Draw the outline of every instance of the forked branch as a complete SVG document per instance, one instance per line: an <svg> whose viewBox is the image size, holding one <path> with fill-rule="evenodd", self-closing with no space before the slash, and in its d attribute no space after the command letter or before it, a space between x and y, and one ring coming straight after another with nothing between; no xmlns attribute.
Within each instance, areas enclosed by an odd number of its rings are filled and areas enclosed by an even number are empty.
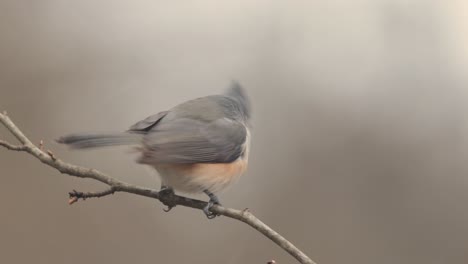
<svg viewBox="0 0 468 264"><path fill-rule="evenodd" d="M171 208L177 205L199 209L203 209L207 204L206 202L176 195L163 195L155 190L130 184L116 179L96 170L83 167L64 162L58 158L49 150L45 150L41 141L39 147L33 144L11 120L5 112L0 114L0 121L18 140L22 144L16 145L0 140L0 145L9 150L26 152L32 155L44 163L56 169L61 173L76 177L93 179L109 186L106 190L100 192L86 193L75 191L69 193L70 197L69 203L72 204L76 202L80 199L94 198L106 196L118 192L125 192L160 200L162 203ZM214 213L238 220L243 222L254 228L277 244L300 262L300 263L315 264L312 260L294 245L261 221L246 209L244 210L238 210L215 205L210 210Z"/></svg>

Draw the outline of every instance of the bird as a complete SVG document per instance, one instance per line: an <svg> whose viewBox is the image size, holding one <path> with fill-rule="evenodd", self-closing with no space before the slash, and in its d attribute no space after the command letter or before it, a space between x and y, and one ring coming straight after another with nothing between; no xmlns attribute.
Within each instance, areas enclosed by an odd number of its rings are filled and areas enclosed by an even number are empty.
<svg viewBox="0 0 468 264"><path fill-rule="evenodd" d="M246 172L248 164L251 137L250 128L251 108L250 101L245 90L237 81L233 81L224 93L197 98L179 104L169 110L160 112L135 123L127 131L112 133L81 133L71 134L58 138L57 142L67 145L73 149L87 149L123 145L134 145L139 155L136 162L141 164L148 165L156 170L161 180L161 192L171 192L178 191L186 193L205 193L209 198L208 204L202 210L209 219L216 217L210 210L215 204L221 205L216 194L230 185Z"/></svg>

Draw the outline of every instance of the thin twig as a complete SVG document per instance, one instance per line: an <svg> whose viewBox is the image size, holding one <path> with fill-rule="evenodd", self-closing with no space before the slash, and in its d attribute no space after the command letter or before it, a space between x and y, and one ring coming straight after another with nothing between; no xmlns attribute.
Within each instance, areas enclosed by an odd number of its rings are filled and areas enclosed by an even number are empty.
<svg viewBox="0 0 468 264"><path fill-rule="evenodd" d="M82 199L84 200L88 198L98 198L113 194L115 193L115 192L114 188L111 187L106 190L99 192L86 192L88 193L80 192L74 190L71 192L69 192L69 196L70 198L68 203L71 205L72 204L76 202L80 199Z"/></svg>
<svg viewBox="0 0 468 264"><path fill-rule="evenodd" d="M94 179L109 186L108 190L101 192L91 193L71 192L69 203L72 204L81 199L100 197L112 194L115 192L125 192L148 197L160 200L164 204L171 208L177 205L198 209L203 209L207 204L206 202L176 195L161 195L158 191L130 184L116 179L96 170L83 167L64 162L58 158L49 150L44 153L42 143L40 148L33 144L11 120L7 115L5 110L4 114L0 113L0 122L19 140L22 145L14 145L0 140L0 145L10 150L21 151L27 152L46 164L56 169L62 173L77 177ZM238 210L215 205L210 210L214 213L239 220L249 225L270 239L294 257L301 263L306 264L316 264L310 258L290 242L257 218L247 210Z"/></svg>
<svg viewBox="0 0 468 264"><path fill-rule="evenodd" d="M14 145L4 141L0 140L0 146L2 146L10 150L19 151L26 151L26 146L22 145Z"/></svg>

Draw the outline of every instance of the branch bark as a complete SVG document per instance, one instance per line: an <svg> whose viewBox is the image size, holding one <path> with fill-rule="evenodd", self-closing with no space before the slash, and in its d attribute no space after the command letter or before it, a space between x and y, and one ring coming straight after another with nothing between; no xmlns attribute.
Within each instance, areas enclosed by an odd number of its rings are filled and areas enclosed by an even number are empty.
<svg viewBox="0 0 468 264"><path fill-rule="evenodd" d="M54 168L63 174L67 174L71 176L93 179L109 186L109 188L101 192L90 193L86 193L74 191L69 193L70 197L69 203L72 204L76 202L80 199L84 199L107 196L116 192L125 192L156 199L160 201L170 208L179 205L196 209L203 209L207 204L206 202L173 194L169 195L163 195L159 192L155 190L130 184L116 179L105 174L97 170L74 165L63 161L59 159L49 150L44 150L42 143L38 147L32 143L5 113L0 113L0 122L17 138L21 145L16 145L0 140L0 146L4 147L9 150L26 152L37 158L43 163L48 165ZM246 209L240 210L215 205L211 208L211 212L241 221L252 227L274 242L283 249L303 264L316 264L305 254L294 245L274 230L261 221Z"/></svg>

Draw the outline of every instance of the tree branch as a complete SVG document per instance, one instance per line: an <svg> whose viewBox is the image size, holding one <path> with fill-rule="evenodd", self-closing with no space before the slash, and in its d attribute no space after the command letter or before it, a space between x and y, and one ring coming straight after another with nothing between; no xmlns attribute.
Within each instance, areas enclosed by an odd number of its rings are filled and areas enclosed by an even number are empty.
<svg viewBox="0 0 468 264"><path fill-rule="evenodd" d="M70 196L69 203L70 205L76 202L80 199L82 199L84 200L88 198L98 198L106 196L115 193L115 189L112 187L111 187L107 189L107 190L99 192L89 192L85 193L74 190L71 192L69 192L69 198Z"/></svg>
<svg viewBox="0 0 468 264"><path fill-rule="evenodd" d="M33 144L11 120L5 112L0 114L0 122L20 141L21 145L14 145L4 141L0 141L0 145L10 150L27 152L46 164L56 169L61 173L76 177L93 179L109 186L109 188L101 192L90 193L86 193L74 191L69 193L70 197L69 203L72 204L81 199L101 197L120 192L125 192L160 200L162 203L171 208L177 205L198 209L203 209L207 204L206 202L173 194L169 195L164 195L155 190L130 184L116 179L94 169L91 169L67 163L59 159L49 150L44 150L42 142L39 147ZM290 242L257 218L247 210L238 210L230 208L226 208L215 204L210 210L214 213L242 221L255 229L270 239L300 262L304 264L316 264L310 258Z"/></svg>
<svg viewBox="0 0 468 264"><path fill-rule="evenodd" d="M13 145L9 143L2 140L0 140L0 146L2 146L10 150L19 151L26 151L26 146L22 145Z"/></svg>

